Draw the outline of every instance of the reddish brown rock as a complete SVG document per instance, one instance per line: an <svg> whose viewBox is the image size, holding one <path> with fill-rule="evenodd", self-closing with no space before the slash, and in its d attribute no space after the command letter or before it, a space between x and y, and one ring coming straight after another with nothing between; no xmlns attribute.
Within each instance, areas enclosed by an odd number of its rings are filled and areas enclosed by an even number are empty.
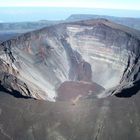
<svg viewBox="0 0 140 140"><path fill-rule="evenodd" d="M95 83L86 82L80 81L81 82L75 81L67 81L63 83L62 83L58 89L57 88L57 93L58 95L57 100L61 100L65 101L74 100L78 97L79 98L87 98L89 96L95 95L103 91L105 89L99 85Z"/></svg>

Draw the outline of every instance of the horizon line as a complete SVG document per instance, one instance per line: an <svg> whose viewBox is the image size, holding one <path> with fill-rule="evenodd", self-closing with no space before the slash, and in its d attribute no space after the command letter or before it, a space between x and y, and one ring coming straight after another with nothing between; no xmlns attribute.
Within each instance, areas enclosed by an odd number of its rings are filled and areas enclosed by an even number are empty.
<svg viewBox="0 0 140 140"><path fill-rule="evenodd" d="M102 5L104 4L100 5L99 4L95 5L97 4L93 5L87 4L86 5L81 3L80 6L77 2L73 3L65 4L67 3L46 3L48 2L42 3L38 2L32 3L31 2L27 3L21 3L17 2L19 3L10 3L6 4L6 3L1 4L0 2L0 6L1 8L4 7L2 8L8 7L12 8L13 6L13 8L20 7L33 7L31 8L35 7L35 8L39 7L42 8L40 7L56 8L83 8L88 9L86 8L91 9L106 9L121 10L125 10L140 11L140 9L139 5L131 6L133 5L129 6L126 6L126 7L123 5L116 6L109 4L111 5Z"/></svg>
<svg viewBox="0 0 140 140"><path fill-rule="evenodd" d="M100 7L78 7L74 6L76 7L66 6L43 6L45 5L39 6L35 6L27 5L29 6L24 5L20 6L22 5L18 6L19 5L10 6L12 5L6 6L4 6L0 5L0 8L31 8L29 7L34 8L46 8L44 7L49 8L65 8L80 9L96 9L111 10L117 10L132 11L140 11L140 9L134 9L120 8L112 8L110 7L111 8L102 7L104 8Z"/></svg>

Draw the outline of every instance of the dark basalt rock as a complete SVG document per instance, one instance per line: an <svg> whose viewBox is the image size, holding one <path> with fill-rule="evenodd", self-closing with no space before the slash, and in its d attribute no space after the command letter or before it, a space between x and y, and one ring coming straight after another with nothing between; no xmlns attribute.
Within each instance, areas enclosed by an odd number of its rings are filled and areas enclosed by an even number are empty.
<svg viewBox="0 0 140 140"><path fill-rule="evenodd" d="M29 99L19 99L13 97L9 95L4 92L0 92L0 139L3 140L23 140L27 139L32 140L59 140L57 139L67 140L71 139L72 140L121 140L123 137L123 140L140 140L140 124L139 126L140 118L140 103L139 101L140 97L139 93L131 98L120 98L112 97L101 99L100 100L95 98L88 100L79 100L74 106L72 102L58 102L58 101L54 103L46 101L42 101Z"/></svg>

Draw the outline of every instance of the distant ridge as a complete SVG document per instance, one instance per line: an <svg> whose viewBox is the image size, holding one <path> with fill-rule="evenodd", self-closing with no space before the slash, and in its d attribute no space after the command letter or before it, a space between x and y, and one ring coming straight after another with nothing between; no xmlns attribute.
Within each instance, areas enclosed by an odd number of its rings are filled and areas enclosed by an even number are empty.
<svg viewBox="0 0 140 140"><path fill-rule="evenodd" d="M113 16L101 15L87 14L73 14L67 18L66 21L75 21L84 20L93 19L104 18L120 24L128 26L135 29L140 30L140 18L125 17L117 17Z"/></svg>

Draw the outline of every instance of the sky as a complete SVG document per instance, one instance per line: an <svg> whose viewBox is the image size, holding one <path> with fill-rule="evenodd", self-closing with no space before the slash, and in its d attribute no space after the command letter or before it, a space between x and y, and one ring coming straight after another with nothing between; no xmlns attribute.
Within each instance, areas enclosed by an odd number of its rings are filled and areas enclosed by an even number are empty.
<svg viewBox="0 0 140 140"><path fill-rule="evenodd" d="M72 14L93 14L106 15L124 17L140 17L140 0L0 0L0 22L14 22L19 21L17 22L26 21L47 20L62 20L66 18Z"/></svg>
<svg viewBox="0 0 140 140"><path fill-rule="evenodd" d="M125 9L140 10L140 0L0 0L0 6L30 6L28 7L35 6L41 6L58 7L76 7L93 8L103 8L120 9Z"/></svg>

